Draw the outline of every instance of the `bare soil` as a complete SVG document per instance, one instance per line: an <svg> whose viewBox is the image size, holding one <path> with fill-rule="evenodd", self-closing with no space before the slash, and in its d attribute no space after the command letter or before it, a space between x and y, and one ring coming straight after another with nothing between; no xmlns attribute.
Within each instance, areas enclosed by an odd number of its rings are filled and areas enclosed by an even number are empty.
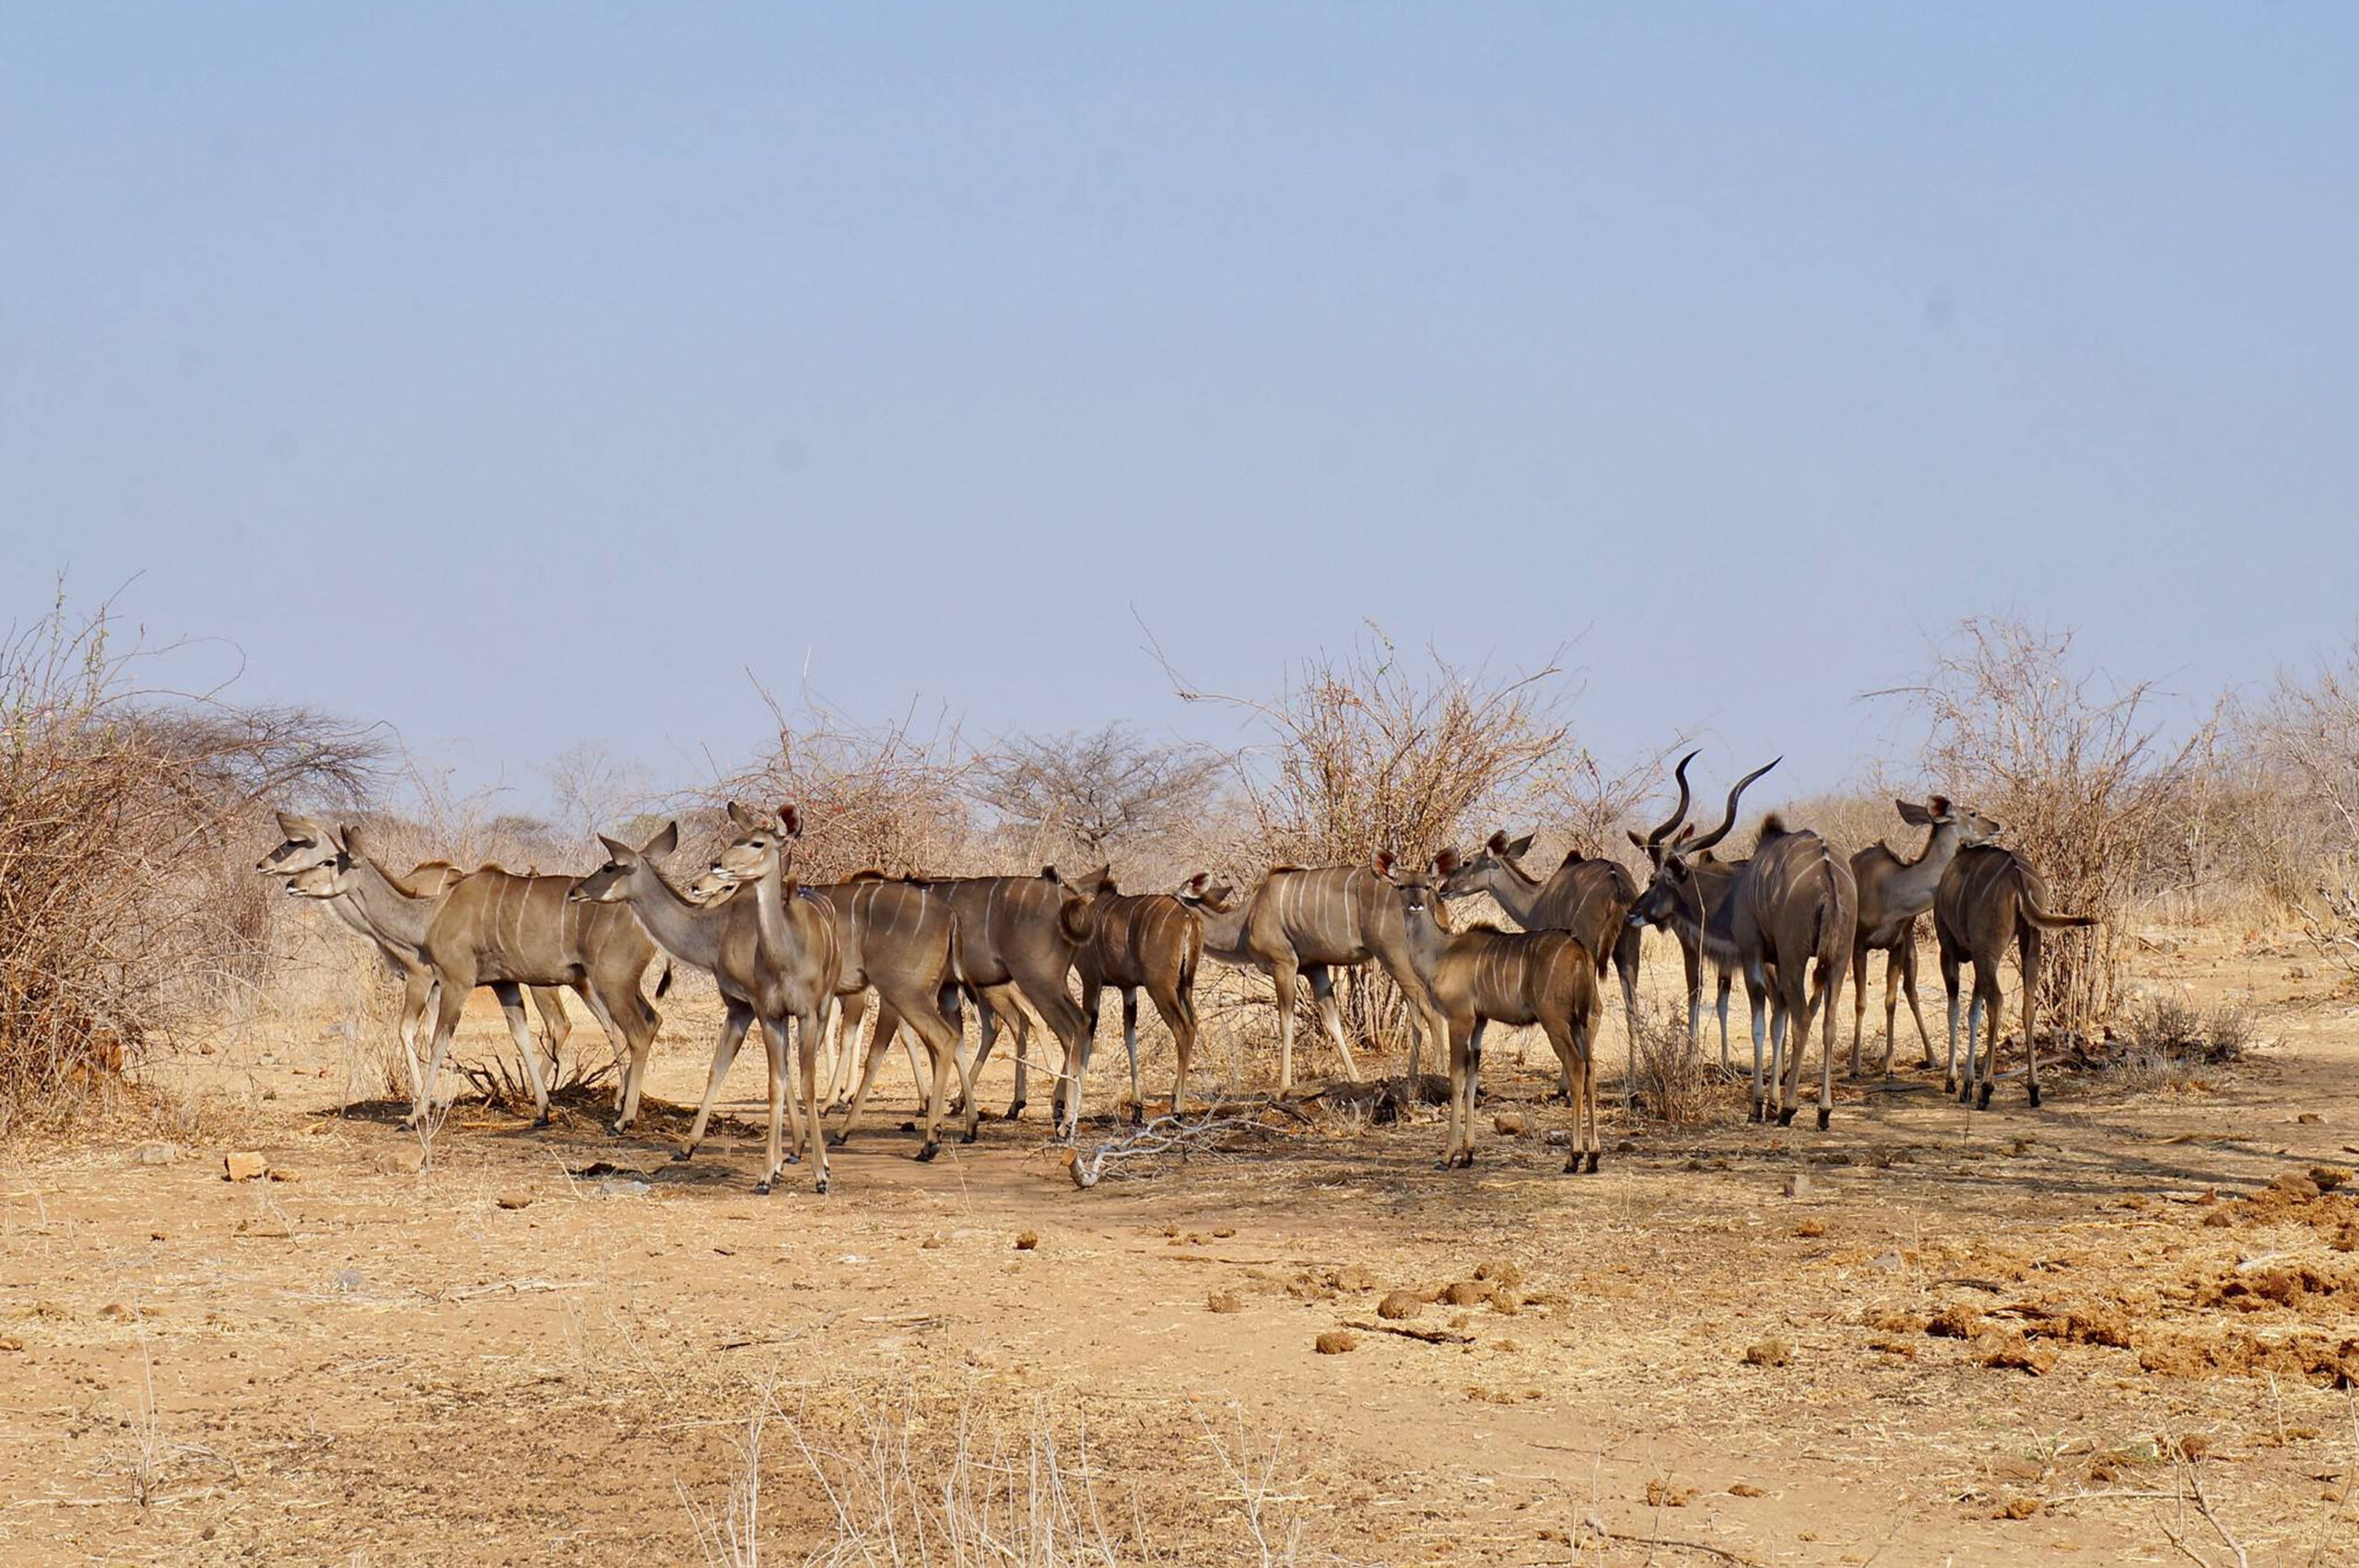
<svg viewBox="0 0 2359 1568"><path fill-rule="evenodd" d="M1050 1450L1127 1562L1961 1563L2187 1562L2170 1537L2215 1562L2314 1563L2359 1562L2359 1010L2297 954L2235 933L2180 933L2142 961L2151 983L2253 1008L2262 1042L2245 1059L2158 1091L2060 1071L2036 1112L2011 1079L1985 1114L1961 1108L1913 1066L1896 1084L1843 1084L1831 1130L1744 1126L1737 1086L1719 1090L1711 1126L1678 1131L1609 1108L1602 1173L1564 1176L1544 1046L1494 1033L1476 1166L1438 1173L1438 1119L1263 1115L1221 1155L1130 1167L1079 1191L1036 1109L919 1165L905 1075L819 1199L802 1172L757 1199L761 1058L748 1052L727 1086L734 1118L694 1164L675 1164L676 1108L617 1141L579 1103L547 1130L470 1103L440 1132L430 1174L384 1102L343 1103L346 1047L311 1025L227 1034L148 1131L128 1112L106 1139L10 1152L0 1182L0 1559L10 1562L610 1564L722 1561L700 1533L745 1478L748 1415L768 1408L757 1537L773 1562L826 1554L859 1504L839 1495L882 1453L928 1488L964 1460L1003 1480ZM692 1104L718 1014L677 996L666 1004L654 1091ZM1121 1052L1109 1027L1092 1098L1114 1096ZM1601 1036L1609 1094L1624 1061L1618 1004ZM489 1008L468 1017L468 1049L505 1042ZM258 1153L274 1176L226 1181L229 1153ZM906 1540L897 1561L953 1561Z"/></svg>

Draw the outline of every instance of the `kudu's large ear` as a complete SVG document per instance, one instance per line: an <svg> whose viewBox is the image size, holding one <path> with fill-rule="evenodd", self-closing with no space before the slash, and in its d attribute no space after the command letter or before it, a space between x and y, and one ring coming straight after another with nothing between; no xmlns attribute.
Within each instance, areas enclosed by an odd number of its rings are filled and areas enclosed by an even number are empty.
<svg viewBox="0 0 2359 1568"><path fill-rule="evenodd" d="M803 820L798 808L792 802L780 805L778 812L780 822L786 836L799 838L803 832Z"/></svg>
<svg viewBox="0 0 2359 1568"><path fill-rule="evenodd" d="M733 800L727 803L726 810L729 820L742 831L750 832L757 831L765 825L761 820Z"/></svg>
<svg viewBox="0 0 2359 1568"><path fill-rule="evenodd" d="M659 857L668 856L676 848L678 841L678 829L676 821L669 822L640 849L641 856Z"/></svg>
<svg viewBox="0 0 2359 1568"><path fill-rule="evenodd" d="M1209 872L1199 872L1187 879L1182 884L1182 890L1199 898L1205 893L1209 880Z"/></svg>
<svg viewBox="0 0 2359 1568"><path fill-rule="evenodd" d="M601 834L596 836L606 853L610 863L626 866L633 865L639 858L639 853L628 846L617 840Z"/></svg>
<svg viewBox="0 0 2359 1568"><path fill-rule="evenodd" d="M1454 848L1446 847L1433 859L1433 870L1441 876L1448 877L1459 870L1462 862L1458 851Z"/></svg>
<svg viewBox="0 0 2359 1568"><path fill-rule="evenodd" d="M1375 874L1388 880L1391 879L1395 858L1390 851L1379 850L1372 855L1370 866Z"/></svg>
<svg viewBox="0 0 2359 1568"><path fill-rule="evenodd" d="M1926 804L1930 817L1935 821L1944 821L1952 819L1954 815L1954 803L1946 795L1934 794L1928 797Z"/></svg>
<svg viewBox="0 0 2359 1568"><path fill-rule="evenodd" d="M1226 910L1236 893L1235 887L1230 884L1219 884L1205 889L1206 899Z"/></svg>
<svg viewBox="0 0 2359 1568"><path fill-rule="evenodd" d="M1493 856L1501 856L1510 853L1509 842L1504 830L1496 830L1485 840L1485 849Z"/></svg>
<svg viewBox="0 0 2359 1568"><path fill-rule="evenodd" d="M1520 860L1529 851L1534 841L1536 834L1526 834L1509 842L1506 847L1508 858Z"/></svg>
<svg viewBox="0 0 2359 1568"><path fill-rule="evenodd" d="M1932 821L1934 813L1926 806L1904 800L1895 799L1895 805L1903 821L1914 825L1927 825Z"/></svg>
<svg viewBox="0 0 2359 1568"><path fill-rule="evenodd" d="M1634 847L1643 851L1649 851L1651 848L1645 837L1635 829L1625 829L1625 835Z"/></svg>
<svg viewBox="0 0 2359 1568"><path fill-rule="evenodd" d="M324 832L311 819L278 810L274 813L283 834L289 840L324 840Z"/></svg>

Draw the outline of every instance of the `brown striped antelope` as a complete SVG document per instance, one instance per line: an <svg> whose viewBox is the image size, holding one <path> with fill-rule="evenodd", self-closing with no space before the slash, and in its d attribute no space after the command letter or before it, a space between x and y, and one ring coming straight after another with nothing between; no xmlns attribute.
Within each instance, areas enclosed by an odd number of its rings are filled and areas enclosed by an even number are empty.
<svg viewBox="0 0 2359 1568"><path fill-rule="evenodd" d="M419 962L417 942L391 940L378 930L355 899L341 895L316 896L330 913L373 945L395 979L405 982L405 1006L397 1024L413 1096L419 1082L415 1039L433 994L429 985L427 1002L413 1010L407 1004L406 981ZM285 838L256 862L256 872L287 880L317 868L332 866L344 848L334 830L305 817L281 812L275 813ZM405 878L383 872L398 892L409 897L437 898L466 873L450 861L430 860L418 863ZM546 1051L552 1074L558 1069L561 1050L572 1029L556 987L527 987L546 1032Z"/></svg>
<svg viewBox="0 0 2359 1568"><path fill-rule="evenodd" d="M1460 863L1455 851L1444 850L1432 866L1438 886L1421 874L1392 868L1388 878L1397 889L1408 940L1447 1023L1450 1092L1446 1146L1437 1168L1473 1165L1471 1133L1483 1038L1490 1023L1543 1028L1558 1057L1575 1117L1575 1133L1565 1172L1597 1171L1600 1157L1593 1049L1599 1017L1599 965L1589 949L1570 931L1550 929L1508 932L1483 925L1451 935L1441 922L1442 893Z"/></svg>
<svg viewBox="0 0 2359 1568"><path fill-rule="evenodd" d="M1948 1008L1950 1051L1945 1087L1956 1086L1961 1102L1989 1108L2001 1030L1999 965L2011 942L2017 949L2021 971L2024 1045L2029 1105L2036 1108L2041 1102L2036 1069L2036 1015L2042 938L2045 931L2095 927L2095 917L2050 914L2046 908L2047 886L2038 872L2012 850L1987 845L1962 849L1941 876L1932 906ZM1955 1075L1960 965L1965 961L1974 965L1974 989L1968 1022L1966 1074L1961 1086ZM1990 1024L1987 1047L1977 1052L1985 1014Z"/></svg>
<svg viewBox="0 0 2359 1568"><path fill-rule="evenodd" d="M995 1024L1002 1016L1021 1026L1025 1006L1037 1015L1062 1047L1063 1064L1052 1102L1057 1133L1070 1136L1079 1117L1081 1074L1087 1056L1083 1014L1066 986L1077 953L1094 928L1089 903L1040 876L924 879L914 883L950 904L956 924L955 977L961 991L978 1000L981 1037L968 1077L979 1082L993 1043ZM1026 1062L1019 1028L1016 1090L1007 1115L1015 1119L1025 1107ZM970 1125L980 1111L968 1106Z"/></svg>
<svg viewBox="0 0 2359 1568"><path fill-rule="evenodd" d="M1924 1068L1933 1066L1933 1051L1922 1015L1917 986L1917 937L1919 918L1931 911L1942 875L1961 849L1989 842L2002 830L1998 821L1954 804L1946 796L1935 794L1922 804L1896 799L1894 803L1903 821L1930 829L1926 846L1915 860L1903 860L1885 842L1869 846L1851 856L1850 865L1858 894L1857 929L1852 953L1854 1022L1850 1064L1851 1077L1860 1076L1870 955L1878 950L1886 954L1884 1039L1881 1071L1890 1077L1898 993L1904 987L1922 1046Z"/></svg>
<svg viewBox="0 0 2359 1568"><path fill-rule="evenodd" d="M1791 831L1774 814L1765 820L1755 850L1727 895L1727 939L1745 976L1755 1043L1755 1120L1766 1121L1774 1104L1779 1125L1790 1124L1799 1105L1799 1082L1813 1016L1824 1012L1819 1125L1823 1130L1831 1121L1835 1014L1854 930L1856 894L1849 869L1813 831ZM1692 908L1701 900L1695 883L1694 860L1725 835L1727 825L1711 834L1666 846L1662 864L1630 919L1653 919L1667 907ZM1770 1097L1765 1100L1762 1075L1765 1002L1769 1012ZM1742 780L1731 797L1730 818L1743 787L1776 765L1775 761Z"/></svg>
<svg viewBox="0 0 2359 1568"><path fill-rule="evenodd" d="M1643 838L1633 830L1628 837L1660 873L1669 854L1677 849L1686 856L1688 876L1667 886L1668 896L1642 897L1644 923L1669 928L1681 946L1689 1005L1688 1038L1691 1056L1699 1048L1703 964L1708 959L1717 974L1716 1011L1719 1028L1722 1068L1729 1066L1728 1001L1737 958L1729 936L1729 897L1747 862L1716 860L1712 848L1733 827L1738 800L1743 789L1766 767L1741 780L1730 793L1722 823L1700 841L1701 848L1687 848L1695 831L1692 825L1682 828L1676 839L1667 837L1683 822L1691 796L1684 771L1696 754L1690 753L1678 770L1679 800L1672 815Z"/></svg>
<svg viewBox="0 0 2359 1568"><path fill-rule="evenodd" d="M800 1161L806 1122L816 1148L816 1191L828 1191L829 1162L818 1125L816 1048L821 1017L836 986L841 962L833 921L820 906L797 898L783 871L782 834L765 839L762 848L728 871L751 892L704 907L689 903L651 863L677 848L677 824L669 824L639 848L601 835L607 860L570 890L570 907L626 913L674 959L710 971L724 1004L724 1019L703 1104L679 1158L687 1159L701 1138L718 1090L747 1031L757 1022L762 1025L769 1070L769 1112L765 1171L754 1190L769 1193L787 1164ZM793 1116L793 1149L781 1151L781 1122L789 1112L789 1022L797 1027L804 1105Z"/></svg>
<svg viewBox="0 0 2359 1568"><path fill-rule="evenodd" d="M1503 831L1494 833L1480 851L1458 863L1439 889L1446 899L1486 892L1512 921L1526 930L1554 930L1570 932L1587 952L1597 956L1601 979L1609 961L1618 974L1624 1003L1629 1058L1624 1090L1625 1099L1635 1099L1637 1039L1637 980L1641 929L1628 924L1625 918L1639 891L1628 872L1616 861L1570 851L1555 872L1543 882L1524 869L1520 859L1533 842L1531 834L1511 841ZM1574 1089L1568 1076L1563 1087L1568 1096Z"/></svg>
<svg viewBox="0 0 2359 1568"><path fill-rule="evenodd" d="M1291 1093L1297 979L1308 978L1318 1012L1351 1081L1360 1080L1333 992L1332 968L1377 962L1400 989L1419 1025L1411 1044L1410 1074L1417 1076L1420 1047L1429 1037L1438 1056L1447 1049L1448 1024L1416 963L1391 874L1394 857L1381 851L1366 865L1320 868L1273 867L1251 895L1222 908L1207 896L1204 872L1185 883L1180 896L1203 915L1204 954L1228 965L1259 970L1273 980L1280 1027L1280 1097Z"/></svg>
<svg viewBox="0 0 2359 1568"><path fill-rule="evenodd" d="M1199 913L1168 894L1120 895L1109 866L1071 880L1056 879L1053 866L1044 873L1091 902L1095 928L1075 956L1086 1030L1094 1044L1103 989L1111 985L1121 992L1123 1035L1130 1071L1134 1120L1144 1118L1137 1051L1138 991L1144 987L1172 1036L1177 1064L1169 1114L1182 1115L1197 1026L1193 988L1203 945L1203 919Z"/></svg>

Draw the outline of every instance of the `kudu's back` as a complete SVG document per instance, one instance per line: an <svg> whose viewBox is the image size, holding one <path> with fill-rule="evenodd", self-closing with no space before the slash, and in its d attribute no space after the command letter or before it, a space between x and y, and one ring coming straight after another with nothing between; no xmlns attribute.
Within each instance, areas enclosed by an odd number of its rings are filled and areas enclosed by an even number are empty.
<svg viewBox="0 0 2359 1568"><path fill-rule="evenodd" d="M1813 831L1779 832L1757 848L1731 891L1731 934L1740 954L1757 952L1772 963L1804 963L1810 959L1848 955L1856 915L1856 890L1849 867Z"/></svg>
<svg viewBox="0 0 2359 1568"><path fill-rule="evenodd" d="M635 978L654 957L655 946L626 905L569 900L577 878L520 874L487 868L465 875L452 886L428 929L428 952L442 957L463 951L474 956L479 978L556 984L581 977L593 969L626 971Z"/></svg>
<svg viewBox="0 0 2359 1568"><path fill-rule="evenodd" d="M1248 940L1258 952L1293 952L1301 964L1355 964L1367 960L1379 944L1404 941L1406 929L1396 900L1383 895L1391 886L1367 867L1273 868L1257 891L1248 922Z"/></svg>

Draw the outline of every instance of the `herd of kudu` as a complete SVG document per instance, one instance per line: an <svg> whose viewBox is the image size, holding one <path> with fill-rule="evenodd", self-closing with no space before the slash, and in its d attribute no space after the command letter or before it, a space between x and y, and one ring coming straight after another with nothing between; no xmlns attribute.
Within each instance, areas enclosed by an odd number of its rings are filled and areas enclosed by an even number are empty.
<svg viewBox="0 0 2359 1568"><path fill-rule="evenodd" d="M400 876L372 857L365 830L280 813L284 841L257 864L294 895L320 901L376 947L406 983L399 1028L415 1121L430 1114L439 1071L471 990L487 985L499 999L545 1124L549 1094L522 1003L529 989L547 1026L552 1062L569 1030L558 989L575 989L613 1040L620 1066L612 1130L632 1128L659 1015L640 987L660 955L659 999L676 962L710 972L726 1011L704 1094L678 1159L693 1156L738 1048L757 1023L768 1059L770 1109L763 1192L811 1145L818 1191L828 1189L828 1137L822 1136L818 1046L834 1015L843 1041L829 1100L850 1099L835 1144L855 1129L891 1042L904 1038L925 1094L920 1161L935 1157L943 1117L963 1113L965 1141L978 1136L978 1082L1001 1024L1015 1035L1015 1117L1024 1109L1031 1020L1057 1037L1054 1126L1073 1134L1105 989L1121 990L1134 1115L1138 1114L1137 993L1144 989L1170 1031L1177 1058L1170 1112L1182 1114L1198 1027L1193 991L1203 956L1268 976L1278 1007L1280 1096L1292 1091L1297 981L1303 979L1347 1076L1360 1076L1336 1001L1334 969L1377 962L1399 987L1416 1019L1408 1071L1429 1036L1448 1067L1446 1168L1472 1164L1475 1085L1486 1025L1539 1026L1555 1052L1576 1122L1567 1172L1599 1168L1594 1047L1606 968L1618 977L1630 1041L1625 1095L1637 1082L1637 969L1644 928L1669 928L1685 959L1688 1050L1697 1049L1705 961L1717 969L1721 1063L1727 1065L1731 977L1743 975L1752 1012L1754 1120L1792 1121L1813 1018L1821 1024L1818 1126L1831 1117L1836 1012L1847 966L1855 983L1850 1073L1860 1073L1869 954L1887 955L1883 1071L1891 1072L1897 993L1906 991L1929 1070L1935 1060L1915 988L1918 920L1931 913L1950 1012L1946 1086L1987 1109L2001 1030L1998 966L2011 943L2019 954L2028 1103L2038 1106L2035 1008L2043 932L2095 922L2047 910L2043 880L2020 856L1993 843L2001 825L1939 796L1895 804L1929 836L1913 860L1879 843L1843 860L1816 835L1767 816L1749 860L1716 859L1745 790L1776 762L1740 778L1710 831L1688 822L1690 754L1676 766L1677 806L1652 832L1628 835L1653 872L1643 888L1619 861L1571 853L1544 879L1523 864L1532 839L1496 833L1472 857L1447 848L1422 867L1380 853L1362 865L1273 868L1249 894L1194 876L1173 894L1121 895L1110 872L929 879L865 872L836 884L801 884L792 872L800 820L792 805L770 818L730 805L731 841L692 883L677 887L656 864L677 848L676 825L636 847L601 836L606 860L587 877L528 875L429 861ZM1449 929L1444 903L1483 892L1521 930ZM1963 1076L1957 1066L1960 967L1974 965ZM864 1054L851 1048L873 990L877 1012ZM979 1012L980 1047L962 1057L964 1004ZM417 1035L431 1022L423 1067Z"/></svg>

